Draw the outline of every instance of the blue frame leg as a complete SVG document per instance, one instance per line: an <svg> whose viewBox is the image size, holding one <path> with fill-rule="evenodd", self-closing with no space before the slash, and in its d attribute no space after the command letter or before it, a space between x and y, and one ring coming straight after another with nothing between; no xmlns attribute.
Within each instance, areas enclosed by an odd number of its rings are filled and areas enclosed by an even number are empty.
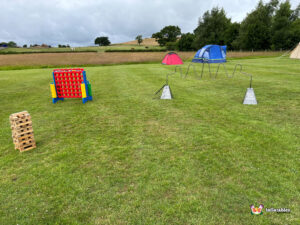
<svg viewBox="0 0 300 225"><path fill-rule="evenodd" d="M64 98L52 98L52 101L54 105L57 101L60 101L58 100L64 101Z"/></svg>
<svg viewBox="0 0 300 225"><path fill-rule="evenodd" d="M87 96L86 98L82 98L82 100L83 104L87 102L88 101L92 101L92 96Z"/></svg>

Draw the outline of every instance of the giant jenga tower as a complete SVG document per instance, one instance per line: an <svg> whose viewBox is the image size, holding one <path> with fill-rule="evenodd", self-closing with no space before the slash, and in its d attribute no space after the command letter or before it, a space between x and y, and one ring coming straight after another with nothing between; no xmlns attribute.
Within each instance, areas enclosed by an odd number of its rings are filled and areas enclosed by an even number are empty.
<svg viewBox="0 0 300 225"><path fill-rule="evenodd" d="M10 118L9 116L12 132L12 136L15 147L15 149L19 149L20 152L27 151L32 149L36 147L36 144L34 138L32 124L31 118L30 114L26 111L22 111L24 112L15 113L10 115Z"/></svg>

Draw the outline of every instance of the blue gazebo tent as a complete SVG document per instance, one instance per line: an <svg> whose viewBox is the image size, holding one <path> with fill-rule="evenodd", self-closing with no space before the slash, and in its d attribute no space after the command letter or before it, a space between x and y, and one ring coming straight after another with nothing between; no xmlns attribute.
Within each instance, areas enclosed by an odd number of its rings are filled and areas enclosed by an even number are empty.
<svg viewBox="0 0 300 225"><path fill-rule="evenodd" d="M198 50L193 59L192 62L197 63L222 63L226 62L226 46L214 45L207 45L205 46L199 50Z"/></svg>

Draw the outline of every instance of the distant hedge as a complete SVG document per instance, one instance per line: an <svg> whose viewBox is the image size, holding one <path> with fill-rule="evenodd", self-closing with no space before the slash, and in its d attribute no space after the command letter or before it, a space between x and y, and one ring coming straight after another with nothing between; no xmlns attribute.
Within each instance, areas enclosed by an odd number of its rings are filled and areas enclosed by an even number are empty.
<svg viewBox="0 0 300 225"><path fill-rule="evenodd" d="M9 51L5 52L0 51L0 55L15 54L29 54L46 53L82 53L93 52L97 52L97 50L86 50L82 51L35 51L21 52Z"/></svg>
<svg viewBox="0 0 300 225"><path fill-rule="evenodd" d="M126 49L122 50L112 49L108 49L110 50L105 50L105 52L165 52L168 50L164 49Z"/></svg>

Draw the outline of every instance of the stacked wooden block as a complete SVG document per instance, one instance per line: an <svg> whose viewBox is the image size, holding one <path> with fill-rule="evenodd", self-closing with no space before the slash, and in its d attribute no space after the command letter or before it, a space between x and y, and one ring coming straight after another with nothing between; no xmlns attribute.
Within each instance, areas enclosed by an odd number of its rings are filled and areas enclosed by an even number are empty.
<svg viewBox="0 0 300 225"><path fill-rule="evenodd" d="M15 113L9 116L12 132L12 136L15 147L15 149L19 149L20 152L27 151L32 149L36 147L36 144L34 139L32 123L30 114L26 111L22 111L24 112Z"/></svg>

